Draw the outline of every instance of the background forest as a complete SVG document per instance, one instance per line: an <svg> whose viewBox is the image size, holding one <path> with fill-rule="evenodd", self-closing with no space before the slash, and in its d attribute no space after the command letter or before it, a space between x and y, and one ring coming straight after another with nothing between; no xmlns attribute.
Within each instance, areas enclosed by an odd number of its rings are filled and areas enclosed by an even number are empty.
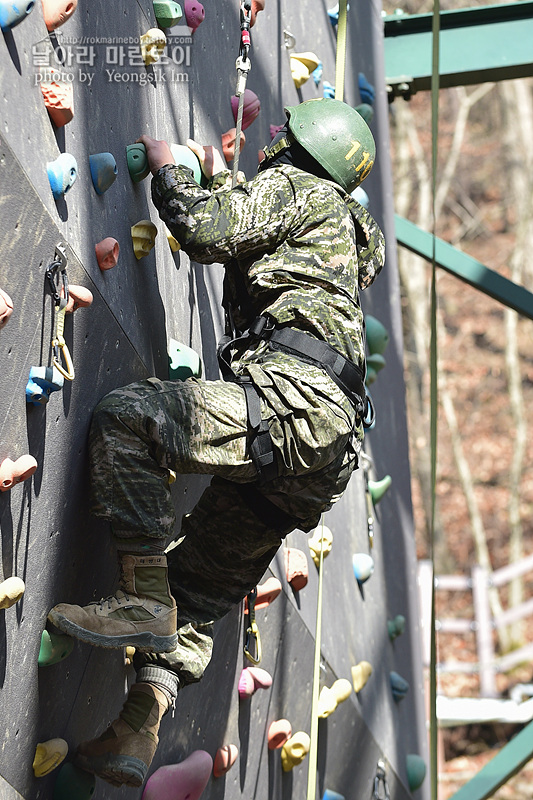
<svg viewBox="0 0 533 800"><path fill-rule="evenodd" d="M442 271L438 272L439 429L435 547L436 573L468 574L476 563L492 571L533 553L533 452L529 444L533 422L533 323ZM533 224L531 210L533 192L533 80L525 79L440 90L436 224L436 235L495 270L530 289L533 283ZM428 523L431 505L429 437L429 264L399 247L403 310L412 476L418 558L429 556ZM431 97L423 91L407 101L398 98L390 105L390 116L396 212L431 232ZM446 760L441 763L441 797L445 799L481 767L518 727L492 724L448 729L443 735ZM477 661L474 632L463 636L442 633L438 637L438 662L454 659ZM533 597L531 575L525 579L515 580L506 591L492 589L490 600L493 615ZM438 592L437 617L473 617L472 593ZM441 674L438 691L449 696L480 696L477 674ZM499 655L533 640L533 620L500 629L494 641ZM497 690L506 697L513 685L533 681L533 667L528 661L497 677ZM530 798L533 769L524 771L497 793L496 798ZM404 13L431 13L432 3L413 0L400 6ZM481 2L442 2L440 10L476 6ZM392 14L398 6L385 4L386 13Z"/></svg>

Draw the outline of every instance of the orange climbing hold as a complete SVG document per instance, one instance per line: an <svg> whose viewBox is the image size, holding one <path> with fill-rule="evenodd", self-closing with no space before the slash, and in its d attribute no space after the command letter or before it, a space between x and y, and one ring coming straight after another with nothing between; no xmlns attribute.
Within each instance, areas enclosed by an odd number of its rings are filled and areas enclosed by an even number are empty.
<svg viewBox="0 0 533 800"><path fill-rule="evenodd" d="M222 776L228 772L235 762L238 756L238 749L236 745L232 744L228 744L218 749L214 760L213 773L214 777L217 778Z"/></svg>
<svg viewBox="0 0 533 800"><path fill-rule="evenodd" d="M57 128L63 127L73 119L74 113L73 88L72 83L68 83L60 80L54 80L56 73L52 72L50 80L41 82L40 86L48 113L52 121Z"/></svg>
<svg viewBox="0 0 533 800"><path fill-rule="evenodd" d="M0 289L0 329L2 329L7 323L13 311L13 302L10 297L7 293Z"/></svg>
<svg viewBox="0 0 533 800"><path fill-rule="evenodd" d="M118 263L118 261L120 247L117 240L111 237L107 237L95 245L95 252L99 267L103 272L112 268Z"/></svg>
<svg viewBox="0 0 533 800"><path fill-rule="evenodd" d="M8 458L4 459L0 465L0 491L4 492L13 488L13 486L30 478L35 472L37 468L37 462L33 456L29 455L23 455L14 462Z"/></svg>
<svg viewBox="0 0 533 800"><path fill-rule="evenodd" d="M19 601L23 596L25 589L25 585L23 580L17 577L11 577L0 583L0 610L9 608Z"/></svg>
<svg viewBox="0 0 533 800"><path fill-rule="evenodd" d="M70 284L68 288L69 294L69 298L65 309L66 313L72 313L82 307L89 307L93 301L93 295L86 287ZM63 297L63 289L61 293Z"/></svg>
<svg viewBox="0 0 533 800"><path fill-rule="evenodd" d="M232 128L222 135L221 139L222 141L222 149L224 157L227 163L231 162L235 156L236 136L236 128ZM245 145L245 135L241 130L240 145L240 152Z"/></svg>
<svg viewBox="0 0 533 800"><path fill-rule="evenodd" d="M73 14L77 7L78 0L42 0L44 20L48 31L52 31L66 22Z"/></svg>
<svg viewBox="0 0 533 800"><path fill-rule="evenodd" d="M272 750L281 748L288 741L292 734L292 728L290 722L286 719L272 721L268 731L268 748Z"/></svg>
<svg viewBox="0 0 533 800"><path fill-rule="evenodd" d="M294 591L299 591L307 585L308 581L308 561L304 552L295 548L287 548L284 553L286 574L287 580L292 587Z"/></svg>
<svg viewBox="0 0 533 800"><path fill-rule="evenodd" d="M253 27L256 21L257 14L264 10L265 6L265 0L252 0L251 6L250 27Z"/></svg>
<svg viewBox="0 0 533 800"><path fill-rule="evenodd" d="M274 577L270 577L264 584L257 586L257 596L255 602L255 610L264 608L271 604L278 596L282 589L281 581ZM245 603L244 613L248 613L248 598L246 598Z"/></svg>

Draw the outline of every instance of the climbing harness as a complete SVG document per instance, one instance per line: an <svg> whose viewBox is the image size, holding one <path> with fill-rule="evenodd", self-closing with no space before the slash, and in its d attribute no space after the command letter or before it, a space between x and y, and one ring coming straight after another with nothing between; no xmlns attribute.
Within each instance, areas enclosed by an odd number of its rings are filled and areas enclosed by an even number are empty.
<svg viewBox="0 0 533 800"><path fill-rule="evenodd" d="M240 141L242 128L242 124L244 101L244 94L246 87L247 77L251 67L251 62L249 56L249 52L251 45L250 31L251 11L251 0L242 0L240 7L240 23L241 33L239 55L236 60L237 78L237 82L235 95L239 98L237 118L236 122L235 153L233 162L232 181L232 187L236 187L239 160L240 154Z"/></svg>
<svg viewBox="0 0 533 800"><path fill-rule="evenodd" d="M55 304L54 325L54 331L51 342L52 352L52 364L61 374L64 378L70 381L74 380L75 374L74 368L70 353L64 337L65 312L69 297L68 282L66 271L67 265L67 255L63 246L59 243L56 247L54 259L47 269L45 275Z"/></svg>
<svg viewBox="0 0 533 800"><path fill-rule="evenodd" d="M376 774L374 781L373 800L390 800L390 794L386 776L386 766L383 759L379 759L377 763Z"/></svg>
<svg viewBox="0 0 533 800"><path fill-rule="evenodd" d="M243 650L244 654L249 661L255 665L260 664L262 657L262 648L260 635L255 616L255 605L257 597L257 588L254 588L247 596L248 611L249 617L249 624L246 633L246 638Z"/></svg>

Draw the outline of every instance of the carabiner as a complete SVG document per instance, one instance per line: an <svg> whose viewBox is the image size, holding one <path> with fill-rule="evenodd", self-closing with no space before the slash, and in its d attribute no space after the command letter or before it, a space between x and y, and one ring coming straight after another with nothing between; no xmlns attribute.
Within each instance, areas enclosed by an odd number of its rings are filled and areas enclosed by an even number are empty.
<svg viewBox="0 0 533 800"><path fill-rule="evenodd" d="M374 782L373 800L390 800L390 795L386 777L385 763L383 759L379 759L377 763L376 774ZM384 794L380 794L380 786L382 783Z"/></svg>
<svg viewBox="0 0 533 800"><path fill-rule="evenodd" d="M245 62L248 58L248 53L251 46L250 30L251 18L251 0L243 0L240 5L240 17L241 37L239 55Z"/></svg>
<svg viewBox="0 0 533 800"><path fill-rule="evenodd" d="M249 620L249 625L247 629L247 634L243 650L245 655L252 664L260 664L262 657L262 652L261 641L258 627L255 618L255 604L257 597L257 586L247 596ZM250 646L252 639L254 640L255 644L254 648L255 656L251 653Z"/></svg>
<svg viewBox="0 0 533 800"><path fill-rule="evenodd" d="M63 335L64 327L65 307L58 309L56 305L55 327L56 327L55 335L51 343L53 352L52 363L66 380L73 381L75 377L75 373L73 364L69 350ZM64 367L62 361L64 362Z"/></svg>

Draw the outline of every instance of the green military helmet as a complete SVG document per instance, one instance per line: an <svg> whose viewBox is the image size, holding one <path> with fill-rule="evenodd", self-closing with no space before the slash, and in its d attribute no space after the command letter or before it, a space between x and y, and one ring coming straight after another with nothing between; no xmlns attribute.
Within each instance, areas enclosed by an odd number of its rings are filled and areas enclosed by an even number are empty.
<svg viewBox="0 0 533 800"><path fill-rule="evenodd" d="M334 180L350 193L366 178L372 168L375 157L375 144L371 131L361 115L353 108L341 101L327 98L317 98L303 102L297 106L285 107L289 130L299 144L323 167Z"/></svg>

